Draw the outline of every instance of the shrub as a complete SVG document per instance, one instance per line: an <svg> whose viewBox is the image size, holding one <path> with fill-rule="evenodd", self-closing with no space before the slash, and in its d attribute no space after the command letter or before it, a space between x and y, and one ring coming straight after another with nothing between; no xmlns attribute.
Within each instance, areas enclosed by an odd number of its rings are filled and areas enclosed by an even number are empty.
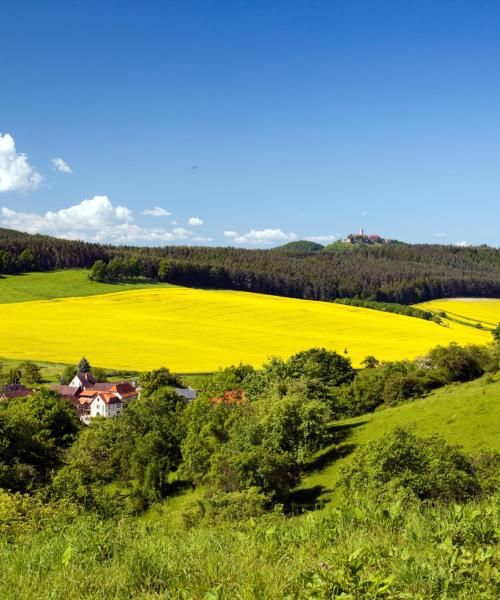
<svg viewBox="0 0 500 600"><path fill-rule="evenodd" d="M457 448L450 445L440 436L418 437L408 428L397 427L385 437L357 450L350 465L344 469L343 483L348 493L373 493L377 496L391 496L399 494L416 497L421 500L442 501L461 500L472 496L478 492L480 488L471 460Z"/></svg>

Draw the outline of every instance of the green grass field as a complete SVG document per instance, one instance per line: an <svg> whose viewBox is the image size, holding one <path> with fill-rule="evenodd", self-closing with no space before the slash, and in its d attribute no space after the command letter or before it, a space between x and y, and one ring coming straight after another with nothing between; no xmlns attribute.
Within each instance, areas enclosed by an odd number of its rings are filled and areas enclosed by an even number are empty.
<svg viewBox="0 0 500 600"><path fill-rule="evenodd" d="M316 502L320 504L338 500L339 494L337 484L341 475L341 469L350 459L351 452L357 447L378 439L394 427L411 423L415 425L416 432L423 435L440 434L449 442L463 447L467 453L473 454L482 449L500 450L500 372L493 377L487 376L471 383L450 385L434 392L425 398L337 423L332 427L336 442L317 455L310 463L301 485L296 494L297 503L303 502L310 506Z"/></svg>
<svg viewBox="0 0 500 600"><path fill-rule="evenodd" d="M82 296L89 296L148 288L173 287L169 284L141 278L124 282L101 283L89 280L87 270L81 269L69 269L50 272L43 272L4 276L0 280L0 303L13 303L37 300L48 300L56 298L62 298Z"/></svg>

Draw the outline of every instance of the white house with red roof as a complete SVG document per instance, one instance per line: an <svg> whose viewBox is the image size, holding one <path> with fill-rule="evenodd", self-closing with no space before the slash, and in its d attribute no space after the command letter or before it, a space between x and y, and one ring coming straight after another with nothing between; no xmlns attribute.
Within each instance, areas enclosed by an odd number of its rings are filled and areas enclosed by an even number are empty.
<svg viewBox="0 0 500 600"><path fill-rule="evenodd" d="M130 382L96 382L90 373L77 373L68 385L56 385L51 388L68 400L74 406L81 421L88 425L94 417L112 418L119 415L122 411L125 404L131 400L139 396L139 392Z"/></svg>

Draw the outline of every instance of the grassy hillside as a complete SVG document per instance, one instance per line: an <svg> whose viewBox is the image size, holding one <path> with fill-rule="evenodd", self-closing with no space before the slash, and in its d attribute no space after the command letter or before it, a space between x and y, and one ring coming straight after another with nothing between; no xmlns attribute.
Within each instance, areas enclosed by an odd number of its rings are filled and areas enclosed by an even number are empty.
<svg viewBox="0 0 500 600"><path fill-rule="evenodd" d="M168 284L142 278L131 281L121 281L114 283L102 283L88 280L88 271L83 269L69 269L50 272L39 272L24 274L1 276L0 281L0 303L10 303L79 296L86 296L123 291L155 287L170 287Z"/></svg>
<svg viewBox="0 0 500 600"><path fill-rule="evenodd" d="M452 298L429 301L415 306L438 313L443 311L452 318L455 318L474 325L479 324L487 328L495 327L500 321L500 299L472 298Z"/></svg>
<svg viewBox="0 0 500 600"><path fill-rule="evenodd" d="M187 373L209 371L242 361L258 366L271 355L287 357L298 351L317 346L348 353L356 366L369 354L375 355L380 361L414 357L424 353L437 344L462 343L485 343L490 341L490 333L455 323L444 326L414 318L356 307L242 292L155 286L151 289L144 289L92 296L6 304L0 305L0 318L3 324L3 335L9 344L2 353L12 358L50 361L74 364L83 354L96 366L138 370L146 370L165 365L175 371ZM45 284L49 294L52 274L46 274ZM81 291L89 290L90 283L82 283Z"/></svg>
<svg viewBox="0 0 500 600"><path fill-rule="evenodd" d="M500 372L495 377L487 376L471 383L451 385L434 392L426 398L338 423L332 430L337 442L323 451L310 463L307 474L295 496L297 503L311 505L340 499L337 486L341 473L342 466L348 462L351 452L357 447L379 438L396 426L414 423L417 433L424 435L439 434L451 443L463 446L467 453L473 454L482 449L500 450Z"/></svg>

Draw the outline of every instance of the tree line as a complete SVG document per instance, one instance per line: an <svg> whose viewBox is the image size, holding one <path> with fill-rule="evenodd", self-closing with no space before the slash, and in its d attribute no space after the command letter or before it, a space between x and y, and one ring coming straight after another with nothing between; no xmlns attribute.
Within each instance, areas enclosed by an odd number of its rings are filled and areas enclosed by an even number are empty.
<svg viewBox="0 0 500 600"><path fill-rule="evenodd" d="M315 252L293 253L278 250L252 250L231 248L175 246L155 247L108 246L0 230L0 274L74 267L91 267L97 263L93 273L96 279L110 280L125 277L145 277L187 286L231 289L326 301L341 298L356 298L370 301L409 304L436 298L461 296L500 297L500 250L485 246L465 248L439 245L412 245L406 244L334 247Z"/></svg>

